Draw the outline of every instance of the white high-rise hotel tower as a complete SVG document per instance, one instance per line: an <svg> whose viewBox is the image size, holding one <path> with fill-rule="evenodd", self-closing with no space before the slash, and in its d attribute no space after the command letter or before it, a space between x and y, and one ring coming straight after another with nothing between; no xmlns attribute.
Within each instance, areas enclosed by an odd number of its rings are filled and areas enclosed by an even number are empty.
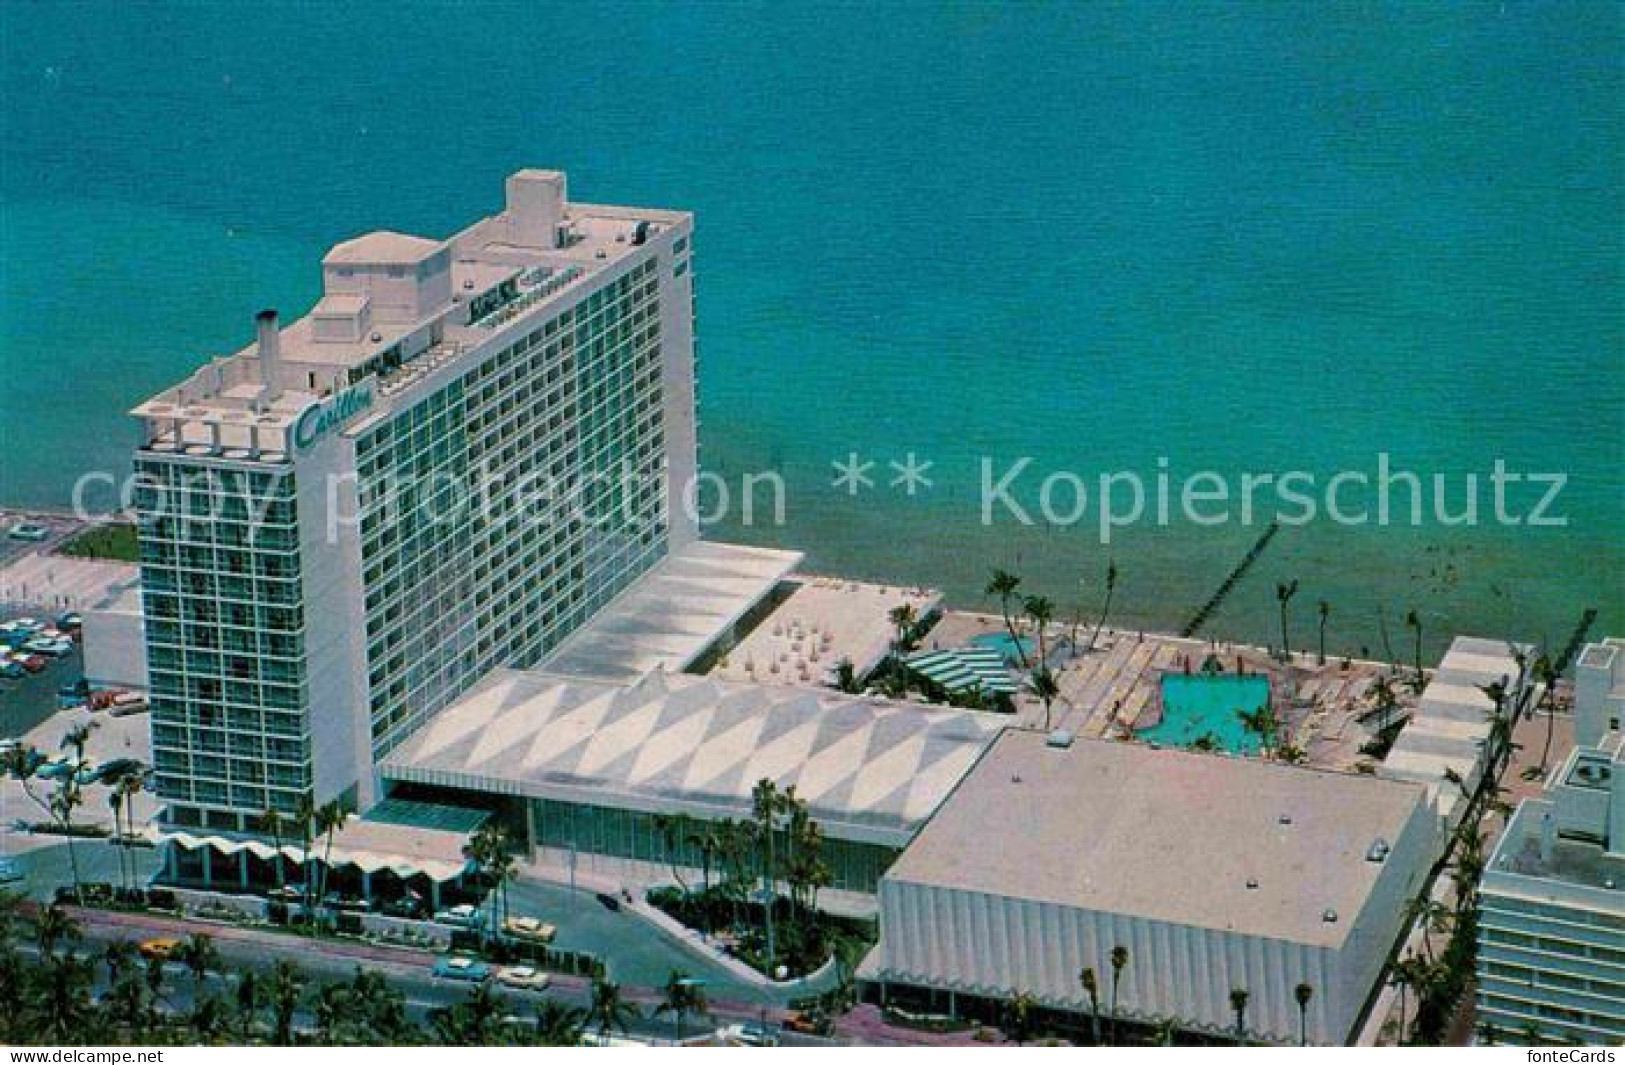
<svg viewBox="0 0 1625 1065"><path fill-rule="evenodd" d="M173 824L247 830L264 809L292 812L303 797L368 806L375 794L374 762L496 666L531 666L660 559L698 534L680 500L697 467L689 214L569 203L562 172L525 170L508 178L505 210L443 241L379 231L336 245L323 261L323 295L307 316L284 327L263 311L257 341L136 408L144 429L136 460L157 787Z"/></svg>

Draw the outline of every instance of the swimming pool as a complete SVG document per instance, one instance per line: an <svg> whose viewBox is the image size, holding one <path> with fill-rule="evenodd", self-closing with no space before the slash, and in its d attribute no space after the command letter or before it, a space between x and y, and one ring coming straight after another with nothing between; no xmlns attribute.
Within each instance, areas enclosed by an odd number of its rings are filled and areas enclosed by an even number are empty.
<svg viewBox="0 0 1625 1065"><path fill-rule="evenodd" d="M1256 674L1187 674L1169 673L1162 677L1163 718L1156 726L1139 732L1137 737L1147 741L1188 748L1209 733L1222 749L1233 753L1254 754L1260 749L1260 737L1243 726L1237 711L1252 711L1268 704L1270 689L1268 677Z"/></svg>
<svg viewBox="0 0 1625 1065"><path fill-rule="evenodd" d="M1002 654L1008 665L1019 666L1024 655L1030 660L1034 653L1033 640L1029 637L1020 637L1019 642L1013 639L1007 631L991 631L974 636L971 641L974 645L991 648Z"/></svg>

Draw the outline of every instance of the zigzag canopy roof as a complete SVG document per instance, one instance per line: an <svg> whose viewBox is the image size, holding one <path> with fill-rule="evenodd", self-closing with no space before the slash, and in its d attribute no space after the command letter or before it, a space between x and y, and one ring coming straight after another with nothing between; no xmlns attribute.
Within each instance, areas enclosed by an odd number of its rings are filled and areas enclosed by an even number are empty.
<svg viewBox="0 0 1625 1065"><path fill-rule="evenodd" d="M764 777L794 788L831 836L900 845L933 812L1002 729L1001 720L982 713L934 708L790 687L748 685L685 674L652 673L629 685L539 672L500 671L401 744L379 768L385 778L616 807L723 817L748 815L753 786Z"/></svg>

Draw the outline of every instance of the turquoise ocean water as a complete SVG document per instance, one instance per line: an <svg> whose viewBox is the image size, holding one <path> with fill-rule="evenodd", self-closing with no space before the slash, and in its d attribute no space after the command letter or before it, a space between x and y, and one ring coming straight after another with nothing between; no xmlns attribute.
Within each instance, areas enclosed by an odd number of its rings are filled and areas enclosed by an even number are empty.
<svg viewBox="0 0 1625 1065"><path fill-rule="evenodd" d="M501 177L523 164L564 167L580 199L690 208L696 212L704 463L729 478L770 466L788 479L784 527L720 522L714 534L805 548L815 568L938 585L974 605L990 565L1012 567L1064 606L1095 599L1108 556L1119 565L1118 616L1129 625L1176 627L1207 596L1259 529L1174 522L1122 530L1103 548L1094 528L980 523L978 460L1036 459L1019 492L1031 510L1044 472L1170 471L1374 471L1378 451L1406 470L1487 476L1496 457L1516 470L1565 472L1564 529L1310 526L1285 530L1212 624L1221 635L1267 638L1276 628L1275 581L1296 576L1295 640L1311 640L1315 600L1331 601L1333 645L1377 650L1379 606L1403 649L1402 615L1418 608L1430 647L1455 630L1560 641L1584 605L1600 607L1605 628L1625 633L1625 20L1619 4L1146 3L822 6L716 5L29 5L0 5L0 282L0 503L64 504L81 470L125 467L135 431L124 410L214 353L244 344L260 306L301 311L317 294L319 256L334 241L377 226L442 235L499 206ZM880 487L854 498L830 486L830 462L851 452L876 462ZM917 496L887 486L887 462L913 452L934 464Z"/></svg>

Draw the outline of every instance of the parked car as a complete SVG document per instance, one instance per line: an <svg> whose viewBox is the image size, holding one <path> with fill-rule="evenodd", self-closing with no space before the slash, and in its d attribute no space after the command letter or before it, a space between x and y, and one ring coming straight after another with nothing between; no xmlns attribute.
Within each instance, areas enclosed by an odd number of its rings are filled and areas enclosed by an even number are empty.
<svg viewBox="0 0 1625 1065"><path fill-rule="evenodd" d="M28 671L21 665L9 659L0 660L0 677L8 679L22 679L28 675Z"/></svg>
<svg viewBox="0 0 1625 1065"><path fill-rule="evenodd" d="M50 531L45 525L33 522L20 522L13 525L7 533L11 539L28 542L41 542L47 539Z"/></svg>
<svg viewBox="0 0 1625 1065"><path fill-rule="evenodd" d="M36 769L35 776L44 779L53 780L66 777L75 772L78 768L74 760L65 755L60 755L46 761Z"/></svg>
<svg viewBox="0 0 1625 1065"><path fill-rule="evenodd" d="M32 635L41 631L44 627L43 623L33 617L22 617L7 622L4 626L7 630L25 633Z"/></svg>
<svg viewBox="0 0 1625 1065"><path fill-rule="evenodd" d="M71 639L64 637L56 638L36 637L27 641L23 646L24 651L53 658L64 657L73 651L74 645Z"/></svg>
<svg viewBox="0 0 1625 1065"><path fill-rule="evenodd" d="M143 941L138 948L141 956L149 960L168 961L174 959L180 951L183 945L183 941L177 938L167 937L161 937Z"/></svg>
<svg viewBox="0 0 1625 1065"><path fill-rule="evenodd" d="M548 974L528 965L517 965L500 969L497 974L497 980L505 986L521 990L541 991L547 988L551 982Z"/></svg>
<svg viewBox="0 0 1625 1065"><path fill-rule="evenodd" d="M83 616L76 612L69 612L61 615L55 620L56 627L70 633L83 627Z"/></svg>
<svg viewBox="0 0 1625 1065"><path fill-rule="evenodd" d="M304 894L301 888L290 884L286 884L271 889L267 893L268 898L283 902L303 902Z"/></svg>
<svg viewBox="0 0 1625 1065"><path fill-rule="evenodd" d="M0 855L0 883L10 883L23 880L25 875L14 859Z"/></svg>
<svg viewBox="0 0 1625 1065"><path fill-rule="evenodd" d="M14 651L5 656L8 660L22 667L29 673L37 673L44 669L48 663L44 657L24 651Z"/></svg>
<svg viewBox="0 0 1625 1065"><path fill-rule="evenodd" d="M620 910L620 900L613 895L608 893L600 892L595 895L596 900L607 909L617 912Z"/></svg>
<svg viewBox="0 0 1625 1065"><path fill-rule="evenodd" d="M787 1030L801 1034L824 1036L830 1034L831 1024L828 1016L818 1011L796 1011L786 1017L783 1027Z"/></svg>
<svg viewBox="0 0 1625 1065"><path fill-rule="evenodd" d="M420 918L425 914L426 906L422 899L414 895L407 895L380 905L380 912L388 916L410 919Z"/></svg>
<svg viewBox="0 0 1625 1065"><path fill-rule="evenodd" d="M505 919L502 926L504 933L515 938L531 942L545 944L552 941L557 931L556 926L534 917L518 916Z"/></svg>
<svg viewBox="0 0 1625 1065"><path fill-rule="evenodd" d="M745 1022L732 1025L720 1030L719 1035L726 1039L747 1046L777 1046L780 1042L777 1028L757 1022Z"/></svg>
<svg viewBox="0 0 1625 1065"><path fill-rule="evenodd" d="M477 908L470 904L460 904L438 912L434 916L434 922L466 928L473 926L477 920Z"/></svg>
<svg viewBox="0 0 1625 1065"><path fill-rule="evenodd" d="M371 905L366 899L355 895L335 892L327 894L323 900L323 904L330 909L346 912L361 913L370 911Z"/></svg>
<svg viewBox="0 0 1625 1065"><path fill-rule="evenodd" d="M436 958L431 968L432 976L445 979L474 982L483 982L491 977L490 967L483 962L471 957L460 955L449 955Z"/></svg>

